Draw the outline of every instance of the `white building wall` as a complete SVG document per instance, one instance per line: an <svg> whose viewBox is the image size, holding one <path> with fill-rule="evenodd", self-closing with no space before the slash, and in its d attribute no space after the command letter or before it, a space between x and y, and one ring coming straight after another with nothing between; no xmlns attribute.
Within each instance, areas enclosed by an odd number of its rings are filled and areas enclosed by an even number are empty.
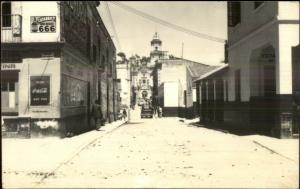
<svg viewBox="0 0 300 189"><path fill-rule="evenodd" d="M60 118L60 84L59 86L60 80L60 58L54 58L50 60L39 58L24 58L23 61L22 69L19 73L19 117L25 116L29 116L33 118ZM30 76L42 76L40 75L50 76L50 101L49 105L37 106L30 106Z"/></svg>
<svg viewBox="0 0 300 189"><path fill-rule="evenodd" d="M271 45L276 49L277 47L277 33L278 33L276 24L275 23L260 31L256 32L239 42L229 48L229 63L230 67L228 75L229 101L235 101L235 71L240 69L241 73L241 101L249 101L251 95L253 97L253 92L257 92L251 90L251 83L250 85L252 79L257 79L258 75L254 75L251 72L251 61L250 61L253 51L264 46ZM259 81L255 84L259 85Z"/></svg>
<svg viewBox="0 0 300 189"><path fill-rule="evenodd" d="M117 76L121 81L121 90L120 94L121 100L121 104L126 105L129 107L130 105L130 84L129 77L130 71L129 67L127 70L127 65L125 64L118 64L117 67Z"/></svg>
<svg viewBox="0 0 300 189"><path fill-rule="evenodd" d="M278 49L279 55L278 59L279 63L279 73L278 84L279 82L278 94L292 94L292 56L291 48L299 44L299 23L298 25L294 24L280 24L279 27L279 45Z"/></svg>
<svg viewBox="0 0 300 189"><path fill-rule="evenodd" d="M60 41L60 6L58 1L37 1L39 2L33 1L15 1L17 2L12 1L12 14L18 14L22 15L22 42L55 42ZM30 17L32 16L56 16L56 31L52 33L32 33L31 30L31 24Z"/></svg>
<svg viewBox="0 0 300 189"><path fill-rule="evenodd" d="M179 107L178 98L179 98L178 93L179 88L178 87L178 82L165 82L164 85L163 89L164 91L164 107Z"/></svg>
<svg viewBox="0 0 300 189"><path fill-rule="evenodd" d="M256 9L254 9L254 1L247 1L241 3L241 23L232 28L229 28L228 32L229 36L229 45L230 45L238 41L243 38L250 33L256 28L258 28L262 26L271 20L275 19L277 14L277 2L275 1L264 1L264 2L261 6Z"/></svg>
<svg viewBox="0 0 300 189"><path fill-rule="evenodd" d="M180 81L182 85L183 86L184 86L183 90L186 90L186 66L182 64L177 64L177 65L172 63L168 64L164 64L163 62L162 67L162 68L160 72L160 83L172 81Z"/></svg>
<svg viewBox="0 0 300 189"><path fill-rule="evenodd" d="M240 69L241 71L241 101L249 101L250 96L254 96L261 95L260 91L263 87L261 83L252 81L259 79L261 73L252 62L257 61L255 56L255 51L260 48L270 45L275 49L276 79L276 94L291 94L292 90L291 63L291 47L296 46L299 42L299 24L295 24L295 21L299 23L299 2L264 2L264 4L255 10L253 8L253 2L243 2L241 8L242 10L241 23L234 27L229 29L229 63L230 67L228 74L229 101L235 101L235 84L234 71ZM290 19L294 23L287 23ZM281 23L280 19L286 21ZM257 72L254 71L256 68Z"/></svg>
<svg viewBox="0 0 300 189"><path fill-rule="evenodd" d="M279 1L278 4L278 17L276 17L280 20L299 20L299 10L300 6L299 1L293 1L295 2L289 1Z"/></svg>

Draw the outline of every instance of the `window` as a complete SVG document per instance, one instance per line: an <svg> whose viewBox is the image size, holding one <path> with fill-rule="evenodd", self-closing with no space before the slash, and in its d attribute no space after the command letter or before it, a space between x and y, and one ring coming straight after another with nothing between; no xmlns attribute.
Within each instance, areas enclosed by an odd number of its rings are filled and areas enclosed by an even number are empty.
<svg viewBox="0 0 300 189"><path fill-rule="evenodd" d="M236 70L235 73L235 99L237 102L241 101L241 89L240 78L241 80L240 75L240 70Z"/></svg>
<svg viewBox="0 0 300 189"><path fill-rule="evenodd" d="M224 80L224 101L228 102L228 81L226 80Z"/></svg>
<svg viewBox="0 0 300 189"><path fill-rule="evenodd" d="M236 2L230 1L232 2L228 2L227 7L228 5L228 25L229 27L233 27L240 23L241 21L241 6L240 2Z"/></svg>
<svg viewBox="0 0 300 189"><path fill-rule="evenodd" d="M10 2L9 2L2 3L2 7L1 5L2 11L1 9L2 15L2 27L11 27L11 4Z"/></svg>
<svg viewBox="0 0 300 189"><path fill-rule="evenodd" d="M109 62L109 52L107 48L106 51L106 60L107 58L106 62L106 66L108 66Z"/></svg>
<svg viewBox="0 0 300 189"><path fill-rule="evenodd" d="M109 68L109 72L112 76L113 72L113 67L111 62L110 61Z"/></svg>
<svg viewBox="0 0 300 189"><path fill-rule="evenodd" d="M15 83L14 82L10 82L9 85L9 91L11 92L15 91Z"/></svg>
<svg viewBox="0 0 300 189"><path fill-rule="evenodd" d="M93 60L92 58L93 62L96 62L97 55L96 57L97 53L96 52L96 45L93 45L93 50L92 55L93 53Z"/></svg>
<svg viewBox="0 0 300 189"><path fill-rule="evenodd" d="M97 42L98 40L98 48L100 52L101 46L101 41L99 36Z"/></svg>
<svg viewBox="0 0 300 189"><path fill-rule="evenodd" d="M105 57L106 56L102 55L102 58L100 67L104 69L105 67L105 63L106 59L105 61Z"/></svg>
<svg viewBox="0 0 300 189"><path fill-rule="evenodd" d="M87 57L90 59L91 53L90 55L91 43L91 25L90 27L88 23L87 31L87 35L86 48Z"/></svg>
<svg viewBox="0 0 300 189"><path fill-rule="evenodd" d="M1 91L4 92L14 92L15 90L15 82L1 82Z"/></svg>
<svg viewBox="0 0 300 189"><path fill-rule="evenodd" d="M265 1L254 1L254 9L255 9L261 6L264 2Z"/></svg>
<svg viewBox="0 0 300 189"><path fill-rule="evenodd" d="M8 90L8 83L6 82L1 82L1 91L3 92L7 92Z"/></svg>

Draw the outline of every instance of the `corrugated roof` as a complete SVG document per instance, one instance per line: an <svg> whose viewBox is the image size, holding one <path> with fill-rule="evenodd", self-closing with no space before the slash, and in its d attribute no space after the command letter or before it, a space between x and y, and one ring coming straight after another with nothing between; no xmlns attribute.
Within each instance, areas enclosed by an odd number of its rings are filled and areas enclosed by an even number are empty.
<svg viewBox="0 0 300 189"><path fill-rule="evenodd" d="M204 79L212 75L213 74L214 74L228 67L230 65L226 64L224 65L219 67L204 74L197 79L193 81L196 81Z"/></svg>
<svg viewBox="0 0 300 189"><path fill-rule="evenodd" d="M213 66L202 63L189 60L185 59L178 58L174 59L167 59L161 60L161 63L166 64L184 64L188 67L187 68L191 74L191 75L193 78L197 78L210 71L215 69L219 67L220 66Z"/></svg>

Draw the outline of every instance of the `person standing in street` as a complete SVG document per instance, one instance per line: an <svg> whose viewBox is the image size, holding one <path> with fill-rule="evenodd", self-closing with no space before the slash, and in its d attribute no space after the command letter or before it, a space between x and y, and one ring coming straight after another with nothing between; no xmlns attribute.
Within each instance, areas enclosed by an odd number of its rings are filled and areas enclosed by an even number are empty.
<svg viewBox="0 0 300 189"><path fill-rule="evenodd" d="M158 111L157 109L158 113L158 116L159 118L162 117L162 109L159 105L158 107Z"/></svg>
<svg viewBox="0 0 300 189"><path fill-rule="evenodd" d="M123 117L125 121L127 117L127 113L124 107L123 112Z"/></svg>
<svg viewBox="0 0 300 189"><path fill-rule="evenodd" d="M94 119L95 124L95 128L98 130L100 128L101 124L100 122L98 125L98 123L99 119L101 123L102 122L102 114L101 107L98 100L95 100L95 102L92 107L92 115Z"/></svg>
<svg viewBox="0 0 300 189"><path fill-rule="evenodd" d="M153 111L153 117L156 118L157 118L158 114L157 113L157 106L154 106Z"/></svg>

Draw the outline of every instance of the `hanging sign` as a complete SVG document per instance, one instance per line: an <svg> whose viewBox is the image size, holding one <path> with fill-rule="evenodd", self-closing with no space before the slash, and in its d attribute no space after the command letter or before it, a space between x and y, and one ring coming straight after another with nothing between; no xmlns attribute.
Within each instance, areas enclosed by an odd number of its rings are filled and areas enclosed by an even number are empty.
<svg viewBox="0 0 300 189"><path fill-rule="evenodd" d="M56 31L56 16L32 16L30 17L31 29L31 33L55 33Z"/></svg>

